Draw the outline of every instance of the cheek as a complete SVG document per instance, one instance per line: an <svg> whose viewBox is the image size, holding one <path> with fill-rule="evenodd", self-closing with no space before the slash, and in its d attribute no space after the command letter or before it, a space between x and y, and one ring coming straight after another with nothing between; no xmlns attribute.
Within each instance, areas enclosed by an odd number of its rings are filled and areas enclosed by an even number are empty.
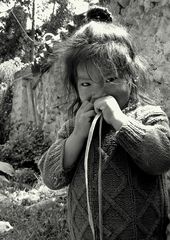
<svg viewBox="0 0 170 240"><path fill-rule="evenodd" d="M80 88L78 89L79 97L82 102L86 100L90 100L88 99L92 96L90 96L90 91L89 91L85 88L81 89L83 88Z"/></svg>
<svg viewBox="0 0 170 240"><path fill-rule="evenodd" d="M99 84L93 84L93 86L89 87L85 88L87 87L79 87L78 90L79 96L81 100L82 101L86 100L90 101L93 98L98 98L103 96L103 90L104 90L103 86L102 86Z"/></svg>
<svg viewBox="0 0 170 240"><path fill-rule="evenodd" d="M112 88L112 86L105 88L105 93L106 95L110 95L114 97L117 101L120 107L123 107L128 102L130 95L130 88L126 86L113 86Z"/></svg>
<svg viewBox="0 0 170 240"><path fill-rule="evenodd" d="M116 100L117 100L120 107L122 108L128 104L129 99L130 95L130 91L126 89L127 90L123 89L120 91L119 90L115 96Z"/></svg>

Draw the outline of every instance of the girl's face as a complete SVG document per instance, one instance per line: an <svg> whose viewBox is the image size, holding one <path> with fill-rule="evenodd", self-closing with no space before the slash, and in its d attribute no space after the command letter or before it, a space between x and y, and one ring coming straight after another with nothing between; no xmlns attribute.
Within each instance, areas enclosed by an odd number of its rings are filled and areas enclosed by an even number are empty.
<svg viewBox="0 0 170 240"><path fill-rule="evenodd" d="M123 79L119 79L114 76L111 73L101 74L100 70L93 64L92 63L84 64L80 63L77 68L77 72L78 82L77 81L78 91L81 102L87 100L93 103L95 100L101 97L108 96L113 96L117 101L121 109L123 109L127 104L130 96L131 88L131 84L127 83L131 80Z"/></svg>

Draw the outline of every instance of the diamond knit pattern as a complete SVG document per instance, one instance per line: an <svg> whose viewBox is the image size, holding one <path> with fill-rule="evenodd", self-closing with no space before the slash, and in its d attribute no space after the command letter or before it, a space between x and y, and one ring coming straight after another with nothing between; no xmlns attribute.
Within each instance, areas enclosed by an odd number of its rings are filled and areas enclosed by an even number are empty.
<svg viewBox="0 0 170 240"><path fill-rule="evenodd" d="M98 129L98 125L96 126L88 157L89 198L94 224L96 240L99 240L99 223L98 190L98 168L99 150L101 151L102 159L102 206L103 228L103 240L166 240L166 229L168 221L168 194L166 184L166 176L165 172L170 169L170 131L166 114L157 106L141 106L126 113L128 119L128 123L122 126L117 133L111 126L103 122L102 131L102 142L101 149L99 149ZM59 189L65 186L69 185L68 196L68 218L71 240L93 240L92 233L89 225L87 207L84 165L84 146L77 160L71 168L66 171L63 166L65 142L72 132L74 128L74 118L65 123L58 133L58 137L56 141L42 157L39 163L39 167L45 184L52 189Z"/></svg>
<svg viewBox="0 0 170 240"><path fill-rule="evenodd" d="M115 143L115 139L113 137L113 130L108 131L107 126L103 132L102 148L103 164L102 181L103 195L102 199L103 205L103 233L104 240L130 240L134 239L139 240L151 240L162 239L160 232L165 231L162 220L164 212L162 200L162 194L161 177L149 175L138 168L137 165L132 162L129 155L120 146ZM70 215L72 222L71 226L73 234L72 239L77 240L91 240L93 239L88 220L87 211L86 194L83 161L83 156L80 161L70 187L69 194L69 205L71 209L71 213ZM98 145L97 136L95 136L89 154L89 177L92 183L89 187L90 204L92 209L93 218L97 240L99 239L98 206L97 183L98 157ZM112 148L108 146L115 146Z"/></svg>

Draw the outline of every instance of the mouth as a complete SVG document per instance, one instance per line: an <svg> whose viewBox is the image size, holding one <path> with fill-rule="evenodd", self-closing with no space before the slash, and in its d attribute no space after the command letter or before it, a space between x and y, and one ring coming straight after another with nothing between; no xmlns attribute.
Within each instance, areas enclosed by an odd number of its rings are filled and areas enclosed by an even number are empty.
<svg viewBox="0 0 170 240"><path fill-rule="evenodd" d="M90 103L94 104L95 100L93 97L89 97L88 100Z"/></svg>
<svg viewBox="0 0 170 240"><path fill-rule="evenodd" d="M90 103L94 104L95 100L93 97L91 100L90 98Z"/></svg>
<svg viewBox="0 0 170 240"><path fill-rule="evenodd" d="M102 95L104 96L95 97L91 97L87 100L91 103L94 104L94 102L98 99L103 97L107 95Z"/></svg>

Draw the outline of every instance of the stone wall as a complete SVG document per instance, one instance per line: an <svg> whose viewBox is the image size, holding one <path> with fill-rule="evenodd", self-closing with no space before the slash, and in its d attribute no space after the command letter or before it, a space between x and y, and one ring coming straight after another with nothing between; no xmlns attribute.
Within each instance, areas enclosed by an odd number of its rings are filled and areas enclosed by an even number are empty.
<svg viewBox="0 0 170 240"><path fill-rule="evenodd" d="M37 115L37 124L39 125L41 124L45 132L45 134L50 135L51 139L55 139L58 130L67 118L67 114L68 104L64 95L64 92L62 83L61 72L60 63L56 63L50 68L49 72L43 73L42 77L38 76L34 79L35 89L33 86L33 92Z"/></svg>
<svg viewBox="0 0 170 240"><path fill-rule="evenodd" d="M147 60L148 64L148 69L150 81L148 90L151 97L163 106L169 117L170 117L170 1L168 0L116 0L118 1L111 0L108 6L110 10L117 19L127 27L137 43L140 54Z"/></svg>
<svg viewBox="0 0 170 240"><path fill-rule="evenodd" d="M15 130L18 123L26 123L26 124L31 122L38 126L41 126L43 129L45 134L49 136L53 141L55 138L58 130L67 118L67 111L69 103L68 104L64 95L63 87L61 79L61 73L60 63L55 63L50 69L50 70L42 75L37 75L33 77L30 67L24 69L16 74L14 84L14 90L13 103L11 117L11 122Z"/></svg>
<svg viewBox="0 0 170 240"><path fill-rule="evenodd" d="M139 49L141 55L145 57L148 62L148 70L150 82L145 84L144 88L147 88L150 94L158 103L162 105L170 119L170 2L165 0L119 0L115 1L111 0L108 6L111 11L120 22L127 26L129 30L134 37ZM40 76L33 77L30 68L25 69L16 75L14 87L14 92L13 107L11 119L14 124L19 121L27 122L32 121L36 124L42 126L46 134L50 135L51 139L55 139L58 130L67 117L66 111L67 113L68 104L64 95L61 77L60 60L47 72Z"/></svg>
<svg viewBox="0 0 170 240"><path fill-rule="evenodd" d="M16 124L22 122L35 122L35 110L33 102L32 87L32 75L31 70L29 67L19 72L15 75L14 85L13 92L13 100L11 118L11 123L15 125Z"/></svg>

